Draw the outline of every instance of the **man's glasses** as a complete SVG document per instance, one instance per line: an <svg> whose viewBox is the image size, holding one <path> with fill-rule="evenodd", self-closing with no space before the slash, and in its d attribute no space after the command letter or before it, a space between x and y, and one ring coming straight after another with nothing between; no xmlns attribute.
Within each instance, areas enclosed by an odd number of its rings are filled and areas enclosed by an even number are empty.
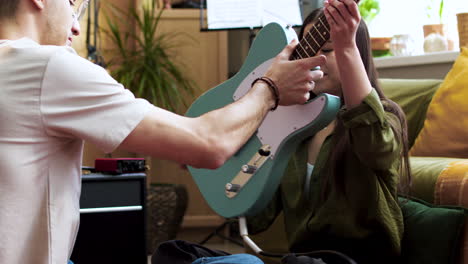
<svg viewBox="0 0 468 264"><path fill-rule="evenodd" d="M78 21L84 16L87 6L88 8L89 2L91 0L81 0L81 3L76 6L78 7L74 10L73 15L73 17Z"/></svg>

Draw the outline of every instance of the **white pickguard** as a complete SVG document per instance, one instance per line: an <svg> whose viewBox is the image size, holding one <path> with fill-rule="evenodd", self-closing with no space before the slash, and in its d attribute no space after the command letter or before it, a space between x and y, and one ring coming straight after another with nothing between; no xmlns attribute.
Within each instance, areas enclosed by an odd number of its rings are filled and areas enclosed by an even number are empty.
<svg viewBox="0 0 468 264"><path fill-rule="evenodd" d="M323 109L326 103L324 97L319 96L311 102L303 105L280 106L274 111L269 112L260 126L256 135L263 144L267 144L271 146L271 158L273 159L282 141L292 133L304 127L316 119ZM249 91L252 83L255 79L264 75L272 63L274 58L266 61L260 65L245 78L237 89L233 96L233 100L238 100Z"/></svg>

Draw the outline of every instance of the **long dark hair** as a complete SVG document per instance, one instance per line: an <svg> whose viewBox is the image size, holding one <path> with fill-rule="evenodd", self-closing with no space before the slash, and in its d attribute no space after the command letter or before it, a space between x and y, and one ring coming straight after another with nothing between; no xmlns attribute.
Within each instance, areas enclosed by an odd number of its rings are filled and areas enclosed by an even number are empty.
<svg viewBox="0 0 468 264"><path fill-rule="evenodd" d="M378 82L378 74L374 64L371 48L370 38L367 26L363 20L361 20L356 33L356 43L362 61L371 85L377 92L382 103L385 111L392 113L398 117L398 121L391 119L387 120L397 140L401 145L401 159L399 171L400 177L398 188L399 193L403 195L409 194L409 190L411 183L411 176L409 164L408 151L407 126L406 118L404 113L398 104L394 102L385 96ZM350 140L348 135L345 131L343 122L338 116L332 143L333 147L328 159L328 163L331 168L325 177L322 199L324 199L328 191L333 187L344 191L344 178L339 176L343 174L345 158L345 154L350 148ZM313 10L304 21L299 34L300 40L304 35L304 30L307 25L313 22L321 14L322 8ZM332 182L336 183L336 186L330 186Z"/></svg>
<svg viewBox="0 0 468 264"><path fill-rule="evenodd" d="M19 4L20 1L18 0L0 0L0 21L5 19L9 19L13 18L16 14Z"/></svg>

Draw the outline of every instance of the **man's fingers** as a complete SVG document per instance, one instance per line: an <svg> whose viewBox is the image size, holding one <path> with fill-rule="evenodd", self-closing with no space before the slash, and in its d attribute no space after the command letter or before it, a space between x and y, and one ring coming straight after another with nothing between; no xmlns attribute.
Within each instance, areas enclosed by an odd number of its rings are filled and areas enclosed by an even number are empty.
<svg viewBox="0 0 468 264"><path fill-rule="evenodd" d="M301 103L306 103L310 98L311 94L309 92L305 94L304 97L304 102Z"/></svg>
<svg viewBox="0 0 468 264"><path fill-rule="evenodd" d="M323 66L326 62L326 57L322 55L318 55L320 56L309 57L311 58L305 58L300 60L303 64L305 68L306 69L313 69L317 67L318 66Z"/></svg>
<svg viewBox="0 0 468 264"><path fill-rule="evenodd" d="M315 82L321 79L322 77L323 79L323 71L319 70L313 70L311 71L310 72L310 81Z"/></svg>
<svg viewBox="0 0 468 264"><path fill-rule="evenodd" d="M280 54L280 56L286 59L289 59L298 44L298 41L295 39L293 39L282 51Z"/></svg>

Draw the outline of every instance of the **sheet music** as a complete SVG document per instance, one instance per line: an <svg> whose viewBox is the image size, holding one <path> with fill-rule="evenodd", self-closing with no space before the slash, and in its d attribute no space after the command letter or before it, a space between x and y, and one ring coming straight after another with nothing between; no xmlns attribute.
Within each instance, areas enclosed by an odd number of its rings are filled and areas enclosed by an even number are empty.
<svg viewBox="0 0 468 264"><path fill-rule="evenodd" d="M263 0L263 19L262 24L263 26L267 24L272 22L276 22L284 26L289 25L293 26L298 25L302 25L302 18L299 4L299 0Z"/></svg>
<svg viewBox="0 0 468 264"><path fill-rule="evenodd" d="M211 29L230 28L257 27L261 25L262 19L261 12L262 14L262 2L258 0L210 0L207 2L208 24L208 28Z"/></svg>
<svg viewBox="0 0 468 264"><path fill-rule="evenodd" d="M299 0L207 0L208 29L248 28L260 27L272 22L276 22L282 25L302 25L302 19L300 9Z"/></svg>

